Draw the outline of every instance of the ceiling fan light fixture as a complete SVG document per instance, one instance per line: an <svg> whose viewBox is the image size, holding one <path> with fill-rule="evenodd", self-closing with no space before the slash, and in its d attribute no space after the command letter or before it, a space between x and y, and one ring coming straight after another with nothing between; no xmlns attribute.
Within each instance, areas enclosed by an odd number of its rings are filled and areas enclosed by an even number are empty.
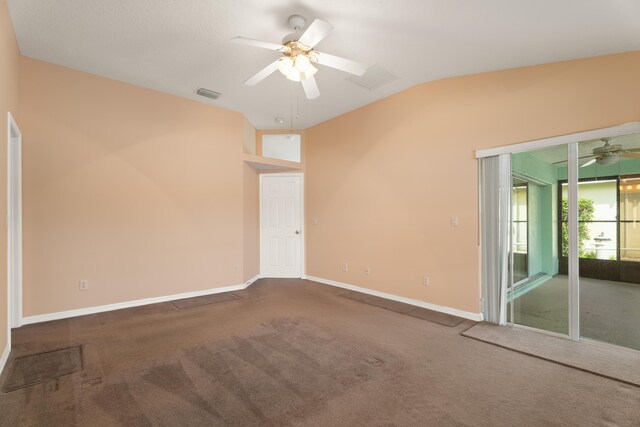
<svg viewBox="0 0 640 427"><path fill-rule="evenodd" d="M310 65L308 69L303 73L301 73L301 78L304 80L308 79L312 77L317 73L318 69L312 65Z"/></svg>
<svg viewBox="0 0 640 427"><path fill-rule="evenodd" d="M244 82L248 86L255 85L278 70L288 79L295 82L301 82L307 99L316 99L320 94L317 83L314 76L318 70L314 67L314 63L360 76L364 74L370 68L368 65L340 57L315 51L314 47L329 35L335 29L332 25L320 19L316 19L303 31L306 25L306 19L298 15L292 15L287 22L294 29L294 33L285 36L281 44L266 42L245 37L233 37L232 42L280 52L284 57L275 60Z"/></svg>
<svg viewBox="0 0 640 427"><path fill-rule="evenodd" d="M294 66L294 64L293 60L289 57L282 57L278 62L278 68L281 73L286 76L290 73Z"/></svg>
<svg viewBox="0 0 640 427"><path fill-rule="evenodd" d="M308 56L303 54L298 54L295 58L295 66L300 72L305 73L308 71L311 66L311 62Z"/></svg>
<svg viewBox="0 0 640 427"><path fill-rule="evenodd" d="M287 79L297 82L301 81L301 78L302 74L297 68L293 67L292 67L290 71L286 74Z"/></svg>

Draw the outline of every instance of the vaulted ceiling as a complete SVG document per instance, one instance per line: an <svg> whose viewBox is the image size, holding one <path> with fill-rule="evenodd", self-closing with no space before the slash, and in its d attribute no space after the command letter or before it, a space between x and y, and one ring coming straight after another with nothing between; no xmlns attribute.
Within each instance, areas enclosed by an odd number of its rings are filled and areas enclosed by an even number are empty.
<svg viewBox="0 0 640 427"><path fill-rule="evenodd" d="M320 1L250 0L7 0L21 53L26 56L241 112L259 129L306 128L420 83L455 76L620 52L640 50L640 3L636 0L545 0L527 1L501 0L327 0ZM316 17L330 22L336 29L317 46L317 50L375 65L397 78L371 90L351 82L349 74L320 66L316 78L321 94L316 100L307 100L299 83L292 83L277 71L254 87L245 86L242 82L279 57L280 53L231 43L231 37L243 36L279 43L291 30L287 25L287 17L293 14L302 14L310 24ZM200 86L222 93L222 97L214 101L194 95ZM277 117L285 119L283 124L275 123Z"/></svg>

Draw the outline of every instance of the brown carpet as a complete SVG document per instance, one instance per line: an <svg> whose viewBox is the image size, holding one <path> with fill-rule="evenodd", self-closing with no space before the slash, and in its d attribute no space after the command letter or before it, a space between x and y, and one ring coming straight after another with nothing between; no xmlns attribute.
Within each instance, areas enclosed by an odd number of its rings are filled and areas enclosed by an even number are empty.
<svg viewBox="0 0 640 427"><path fill-rule="evenodd" d="M416 308L416 306L375 296L359 292L350 291L339 295L356 301L410 316L440 324L446 326L453 327L462 323L465 319L460 317L447 314L424 308Z"/></svg>
<svg viewBox="0 0 640 427"><path fill-rule="evenodd" d="M171 302L176 308L181 309L186 309L206 305L215 304L232 301L240 298L231 292L226 292L222 293L197 297L177 300Z"/></svg>
<svg viewBox="0 0 640 427"><path fill-rule="evenodd" d="M84 370L54 380L0 395L0 425L161 426L213 425L266 426L427 426L602 425L637 426L640 415L640 388L460 336L474 322L467 321L450 328L338 296L344 290L306 281L273 279L257 281L246 295L228 303L204 305L197 309L179 310L170 304L129 314L126 309L110 316L94 315L26 326L13 331L14 348L11 358L82 343Z"/></svg>
<svg viewBox="0 0 640 427"><path fill-rule="evenodd" d="M82 355L80 346L76 346L25 356L11 360L11 362L6 368L8 372L5 380L2 386L2 391L7 392L49 381L65 375L69 375L82 369Z"/></svg>
<svg viewBox="0 0 640 427"><path fill-rule="evenodd" d="M451 327L457 326L462 323L466 319L460 317L447 314L423 308L418 308L406 314L414 317L436 323L446 326Z"/></svg>
<svg viewBox="0 0 640 427"><path fill-rule="evenodd" d="M576 368L599 375L620 381L629 383L640 387L640 352L624 349L616 350L592 344L577 342L515 327L502 327L484 322L476 325L463 333L464 336L507 348L544 359Z"/></svg>
<svg viewBox="0 0 640 427"><path fill-rule="evenodd" d="M416 307L412 305L379 297L358 292L352 291L340 294L340 296L354 300L363 303L399 313L405 314L415 309Z"/></svg>

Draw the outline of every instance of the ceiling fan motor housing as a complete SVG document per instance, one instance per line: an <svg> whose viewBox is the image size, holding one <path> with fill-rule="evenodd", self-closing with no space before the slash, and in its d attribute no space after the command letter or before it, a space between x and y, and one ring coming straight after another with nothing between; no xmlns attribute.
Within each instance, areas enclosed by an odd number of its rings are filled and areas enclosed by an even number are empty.
<svg viewBox="0 0 640 427"><path fill-rule="evenodd" d="M598 157L596 161L598 165L599 164L604 165L613 164L619 161L620 160L620 156L616 153L605 153Z"/></svg>
<svg viewBox="0 0 640 427"><path fill-rule="evenodd" d="M289 26L297 32L298 32L304 28L306 24L306 20L303 16L295 14L290 16L289 15L288 22Z"/></svg>
<svg viewBox="0 0 640 427"><path fill-rule="evenodd" d="M603 146L594 148L593 151L593 155L598 155L608 153L616 153L622 151L622 145L618 144L609 144L608 141Z"/></svg>
<svg viewBox="0 0 640 427"><path fill-rule="evenodd" d="M288 24L294 31L294 32L286 35L282 40L282 44L286 46L289 43L293 41L297 41L300 37L302 33L302 29L306 27L306 20L303 16L299 15L291 15L288 19Z"/></svg>

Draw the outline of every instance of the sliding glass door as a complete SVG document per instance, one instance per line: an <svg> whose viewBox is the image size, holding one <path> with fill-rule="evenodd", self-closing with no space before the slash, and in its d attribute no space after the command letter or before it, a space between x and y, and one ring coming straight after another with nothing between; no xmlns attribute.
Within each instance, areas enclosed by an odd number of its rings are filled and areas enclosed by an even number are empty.
<svg viewBox="0 0 640 427"><path fill-rule="evenodd" d="M640 254L637 249L640 242L640 225L638 221L638 203L640 199L640 161L632 151L626 151L640 146L640 134L615 139L580 142L578 154L586 159L578 170L579 253L580 323L580 336L640 350ZM604 149L613 153L603 157L590 157Z"/></svg>
<svg viewBox="0 0 640 427"><path fill-rule="evenodd" d="M512 323L561 334L568 335L568 278L566 274L559 274L558 228L559 219L558 204L558 167L567 161L567 147L556 147L546 149L514 154L511 159L514 188L512 194L512 282L508 290L508 320Z"/></svg>
<svg viewBox="0 0 640 427"><path fill-rule="evenodd" d="M535 328L577 339L586 338L640 350L640 133L612 139L600 139L511 154L513 189L511 195L511 280L507 289L507 320L512 324Z"/></svg>

